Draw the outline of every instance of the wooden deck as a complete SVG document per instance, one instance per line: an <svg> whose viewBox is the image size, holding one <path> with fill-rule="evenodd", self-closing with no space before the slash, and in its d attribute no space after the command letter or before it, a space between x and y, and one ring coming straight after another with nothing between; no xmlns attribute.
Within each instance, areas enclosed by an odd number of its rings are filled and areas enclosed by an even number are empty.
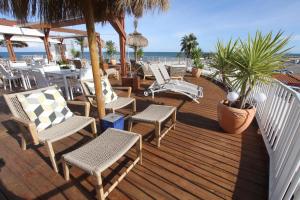
<svg viewBox="0 0 300 200"><path fill-rule="evenodd" d="M166 93L157 95L154 102L150 97L142 97L142 91L136 95L138 111L142 111L147 105L154 103L172 105L178 108L178 118L176 130L172 130L162 139L161 147L157 149L153 140L153 127L143 124L134 125L133 132L143 133L143 165L137 165L108 197L110 199L230 199L267 199L268 183L268 156L261 135L257 134L258 129L254 122L244 134L236 135L226 134L218 127L216 109L217 104L224 96L224 91L217 86L204 78L196 79L189 77L186 79L204 87L204 98L197 104L180 95ZM0 199L95 199L95 191L93 186L94 180L88 175L76 168L71 168L71 181L67 182L63 179L61 162L59 165L60 175L52 170L45 146L30 146L27 151L22 151L19 145L18 130L13 122L9 121L9 112L1 94L0 101L0 190ZM59 159L62 154L70 151L89 141L91 136L79 133L54 144ZM125 168L134 154L134 150L104 173L104 185L109 186ZM141 84L145 87L151 81Z"/></svg>

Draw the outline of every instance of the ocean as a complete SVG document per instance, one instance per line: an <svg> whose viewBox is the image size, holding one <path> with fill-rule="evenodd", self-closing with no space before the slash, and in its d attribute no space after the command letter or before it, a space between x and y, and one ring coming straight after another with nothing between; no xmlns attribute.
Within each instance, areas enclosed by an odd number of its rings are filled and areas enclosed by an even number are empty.
<svg viewBox="0 0 300 200"><path fill-rule="evenodd" d="M152 58L163 57L176 57L178 53L179 52L144 52L144 56L145 58L149 58L154 57ZM15 52L17 57L17 59L21 59L24 56L33 55L37 55L46 56L46 53L44 52ZM8 52L0 52L0 58L7 58L9 57ZM128 52L126 55L127 59L129 55L130 59L131 58L135 57L134 56L133 52ZM89 59L89 52L84 52L85 58ZM106 57L106 53L104 51L103 55L105 59ZM117 53L116 58L119 58L119 53Z"/></svg>

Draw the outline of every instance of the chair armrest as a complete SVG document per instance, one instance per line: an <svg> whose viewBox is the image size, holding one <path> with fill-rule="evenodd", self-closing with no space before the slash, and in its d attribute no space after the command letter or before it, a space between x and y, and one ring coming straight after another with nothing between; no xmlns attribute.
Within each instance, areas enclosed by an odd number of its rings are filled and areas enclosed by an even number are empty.
<svg viewBox="0 0 300 200"><path fill-rule="evenodd" d="M35 145L39 144L39 143L36 127L35 123L16 117L11 117L12 120L16 122L19 126L24 127L28 130L33 140L33 142Z"/></svg>
<svg viewBox="0 0 300 200"><path fill-rule="evenodd" d="M90 112L90 103L85 101L67 101L67 104L74 105L84 106L85 111L84 112L85 116L88 117Z"/></svg>
<svg viewBox="0 0 300 200"><path fill-rule="evenodd" d="M113 89L118 90L127 90L127 97L130 97L131 95L132 88L130 87L112 87Z"/></svg>

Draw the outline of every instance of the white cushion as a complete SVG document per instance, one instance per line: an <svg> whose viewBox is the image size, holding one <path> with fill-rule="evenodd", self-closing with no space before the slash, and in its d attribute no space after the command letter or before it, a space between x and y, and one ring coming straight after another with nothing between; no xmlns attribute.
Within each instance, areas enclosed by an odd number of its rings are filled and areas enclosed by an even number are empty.
<svg viewBox="0 0 300 200"><path fill-rule="evenodd" d="M117 100L118 96L117 95L114 91L107 77L103 77L101 81L102 85L102 90L105 103L109 103L113 101ZM92 82L85 82L88 88L90 93L94 95L95 94L95 90L94 83Z"/></svg>
<svg viewBox="0 0 300 200"><path fill-rule="evenodd" d="M48 89L43 91L30 94L18 94L17 97L21 104L25 112L31 121L35 123L38 132L39 132L52 126L58 124L74 115L69 109L66 104L65 100L57 89Z"/></svg>

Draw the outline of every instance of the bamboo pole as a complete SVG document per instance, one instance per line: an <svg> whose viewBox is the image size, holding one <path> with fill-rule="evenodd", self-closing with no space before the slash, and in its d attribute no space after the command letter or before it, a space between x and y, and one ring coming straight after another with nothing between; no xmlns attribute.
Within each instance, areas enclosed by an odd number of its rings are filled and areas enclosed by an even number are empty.
<svg viewBox="0 0 300 200"><path fill-rule="evenodd" d="M61 38L59 39L60 43L58 44L59 46L60 52L62 61L66 61L67 60L65 54L65 50L63 44L63 40L65 39Z"/></svg>
<svg viewBox="0 0 300 200"><path fill-rule="evenodd" d="M84 14L86 25L88 39L90 56L91 60L95 90L97 105L99 117L101 120L105 115L105 109L104 100L102 96L102 88L101 79L102 75L100 71L99 64L99 57L97 53L97 44L95 28L94 22L94 14L93 10L92 1L90 0L86 0L84 4L85 8L84 9Z"/></svg>
<svg viewBox="0 0 300 200"><path fill-rule="evenodd" d="M103 56L102 51L101 40L100 35L97 35L98 52L99 54L100 63L103 64Z"/></svg>
<svg viewBox="0 0 300 200"><path fill-rule="evenodd" d="M126 51L125 47L126 43L126 38L120 33L119 32L120 48L120 55L121 67L122 71L121 69L122 76L123 76L127 75L126 56ZM120 24L121 22L121 26L120 29L121 27L124 31L125 27L124 16L123 16L119 18Z"/></svg>
<svg viewBox="0 0 300 200"><path fill-rule="evenodd" d="M51 61L52 61L52 57L49 46L49 36L50 28L45 28L44 31L45 36L43 37L44 47L45 45L45 50L47 55L48 63Z"/></svg>
<svg viewBox="0 0 300 200"><path fill-rule="evenodd" d="M5 34L4 36L6 44L7 49L9 54L9 57L11 61L16 61L16 57L15 53L13 49L13 46L11 40L12 35L7 35Z"/></svg>

